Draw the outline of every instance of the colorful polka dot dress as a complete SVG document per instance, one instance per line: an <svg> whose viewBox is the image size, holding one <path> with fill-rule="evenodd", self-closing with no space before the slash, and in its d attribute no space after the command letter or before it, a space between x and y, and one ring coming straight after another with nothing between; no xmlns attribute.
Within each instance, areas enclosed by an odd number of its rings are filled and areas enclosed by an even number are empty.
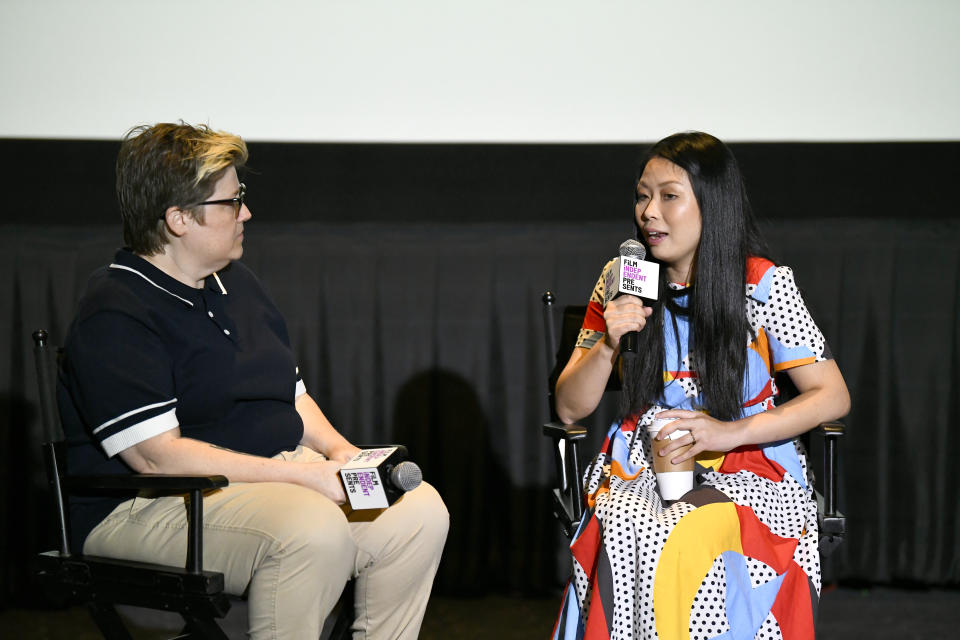
<svg viewBox="0 0 960 640"><path fill-rule="evenodd" d="M722 640L746 638L800 640L814 638L814 618L820 587L816 505L803 451L793 440L741 447L725 453L704 452L697 456L696 491L685 500L665 504L660 496L652 466L651 443L646 430L655 413L670 408L699 409L700 385L687 347L690 329L687 316L664 309L666 381L658 406L611 427L600 453L588 468L584 480L588 509L571 544L573 572L553 634L553 639L601 639ZM759 258L748 259L745 310L754 335L748 342L743 404L745 417L773 408L777 392L774 377L779 371L831 358L824 339L807 310L790 269ZM603 290L607 265L592 295L577 346L589 348L604 336ZM688 294L675 299L681 307L688 305Z"/></svg>

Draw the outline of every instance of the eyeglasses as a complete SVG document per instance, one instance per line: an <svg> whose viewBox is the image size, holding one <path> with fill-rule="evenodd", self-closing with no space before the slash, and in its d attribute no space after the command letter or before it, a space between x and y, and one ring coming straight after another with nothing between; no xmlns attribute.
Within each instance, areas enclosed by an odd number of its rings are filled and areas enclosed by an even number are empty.
<svg viewBox="0 0 960 640"><path fill-rule="evenodd" d="M235 207L235 217L239 217L240 212L245 202L246 188L244 183L239 183L239 189L238 196L233 198L212 200L191 204L186 207L189 208L206 205L231 204Z"/></svg>

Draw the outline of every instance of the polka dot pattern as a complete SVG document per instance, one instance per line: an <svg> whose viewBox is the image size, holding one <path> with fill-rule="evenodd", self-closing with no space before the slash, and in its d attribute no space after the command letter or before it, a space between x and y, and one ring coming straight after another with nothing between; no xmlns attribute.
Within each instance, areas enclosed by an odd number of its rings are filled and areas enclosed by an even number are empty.
<svg viewBox="0 0 960 640"><path fill-rule="evenodd" d="M718 576L722 577L724 572L723 560L719 557L714 560L712 567L703 580L691 606L689 628L691 640L707 640L729 631L730 627L725 615L723 604L725 600L725 585Z"/></svg>
<svg viewBox="0 0 960 640"><path fill-rule="evenodd" d="M779 640L783 638L779 625L773 615L770 613L755 636L756 640Z"/></svg>
<svg viewBox="0 0 960 640"><path fill-rule="evenodd" d="M697 398L700 394L700 384L699 379L691 377L692 378L680 378L675 381L683 390L684 396L688 398ZM691 354L686 354L681 361L681 370L695 371Z"/></svg>
<svg viewBox="0 0 960 640"><path fill-rule="evenodd" d="M757 319L751 319L751 326L758 322L766 330L769 335L788 348L808 347L818 360L822 360L825 346L825 339L808 311L794 280L793 273L789 267L782 266L775 269L767 302L757 307Z"/></svg>
<svg viewBox="0 0 960 640"><path fill-rule="evenodd" d="M627 429L620 433L630 448L627 460L618 460L621 468L641 469L634 478L612 474L612 449L600 453L583 477L585 491L596 499L592 516L597 519L601 532L601 544L609 559L612 576L612 600L611 639L657 638L657 621L654 614L653 591L661 553L672 531L683 517L695 511L694 505L679 500L667 506L661 499L652 467L652 446L646 430L656 409L647 410L638 420L635 432ZM817 541L817 516L805 453L799 445L778 449L778 455L797 456L791 469L799 469L807 487L788 472L781 481L763 478L744 468L723 473L710 469L696 477L697 485L713 487L737 505L750 508L761 524L773 534L798 541L792 560L805 572L819 593L821 577ZM801 351L819 361L824 358L825 340L808 312L788 267L769 267L762 287L755 283L746 285L746 316L755 333L766 332L775 348L792 357ZM710 564L689 607L689 630L691 639L704 640L732 631L726 612L726 567L720 554ZM744 557L753 588L778 578L775 569L756 558ZM573 580L582 611L588 611L592 577L574 560ZM681 388L683 401L672 406L692 408L701 392L695 376L670 381ZM769 613L754 637L766 640L783 637L777 619ZM750 413L773 407L773 397L748 408ZM582 330L581 339L599 340L603 332ZM681 370L695 371L695 364L686 353ZM603 275L591 297L603 300ZM765 386L773 376L751 383ZM776 364L779 352L773 352L769 359ZM755 396L761 389L750 390Z"/></svg>

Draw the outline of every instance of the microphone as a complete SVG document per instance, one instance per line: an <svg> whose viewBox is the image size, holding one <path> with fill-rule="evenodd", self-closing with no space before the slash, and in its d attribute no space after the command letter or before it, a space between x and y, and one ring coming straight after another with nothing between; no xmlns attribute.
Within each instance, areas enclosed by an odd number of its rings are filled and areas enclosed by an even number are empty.
<svg viewBox="0 0 960 640"><path fill-rule="evenodd" d="M604 308L612 300L624 294L640 297L646 306L654 307L659 298L659 264L645 261L646 249L641 243L634 239L628 239L620 245L618 256L607 272L604 289ZM637 354L639 342L639 332L631 331L623 335L620 340L620 354Z"/></svg>
<svg viewBox="0 0 960 640"><path fill-rule="evenodd" d="M408 453L406 447L399 445L385 445L364 449L340 468L339 475L352 510L381 509L389 507L406 492L415 489L422 482L422 472L418 465L408 460Z"/></svg>

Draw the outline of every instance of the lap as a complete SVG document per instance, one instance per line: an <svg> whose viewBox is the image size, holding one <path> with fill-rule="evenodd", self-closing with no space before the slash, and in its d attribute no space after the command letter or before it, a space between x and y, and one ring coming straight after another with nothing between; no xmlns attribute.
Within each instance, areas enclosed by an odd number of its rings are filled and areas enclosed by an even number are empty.
<svg viewBox="0 0 960 640"><path fill-rule="evenodd" d="M710 469L697 475L701 485L670 505L662 501L650 463L652 456L647 436L642 432L634 447L612 448L600 455L587 476L587 489L592 502L585 525L573 543L576 598L567 607L595 607L588 594L598 594L603 607L610 607L611 635L625 638L654 636L673 637L688 633L692 637L713 637L727 629L740 637L778 637L778 613L755 619L755 628L746 631L738 626L753 590L762 587L777 598L773 608L798 610L797 619L808 620L819 589L819 561L816 551L816 510L804 481L805 459L798 455L787 473L763 473L774 465L754 465L760 473L733 465L734 456L727 456L723 473ZM758 450L750 460L764 462L766 454ZM612 434L627 444L632 434ZM786 581L787 586L780 590L778 581Z"/></svg>
<svg viewBox="0 0 960 640"><path fill-rule="evenodd" d="M444 503L433 487L425 483L405 496L371 522L349 522L340 506L316 491L289 483L266 482L262 483L235 483L204 495L204 567L223 572L238 562L233 556L244 556L242 573L247 573L264 556L283 546L313 545L321 558L328 552L356 556L359 547L365 556L357 561L358 566L418 536L442 538L447 534L448 518ZM84 553L182 566L186 552L187 511L183 496L153 498L136 498L123 503L92 531L84 546ZM275 457L294 462L306 462L323 459L323 455L299 446L295 451L282 452Z"/></svg>

